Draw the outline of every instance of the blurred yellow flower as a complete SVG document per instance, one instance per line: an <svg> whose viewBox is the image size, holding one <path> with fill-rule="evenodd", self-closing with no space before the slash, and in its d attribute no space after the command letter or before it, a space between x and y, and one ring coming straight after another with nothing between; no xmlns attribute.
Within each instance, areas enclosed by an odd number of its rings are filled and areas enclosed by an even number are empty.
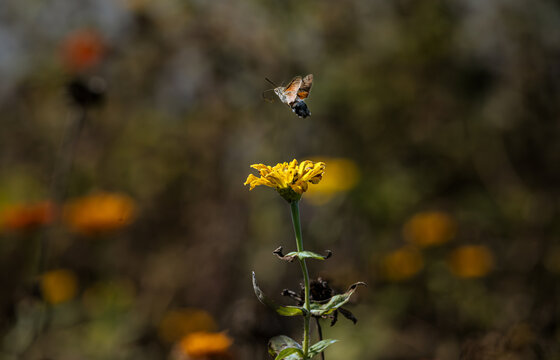
<svg viewBox="0 0 560 360"><path fill-rule="evenodd" d="M400 281L408 279L417 274L424 266L424 261L422 255L419 250L411 246L404 246L386 255L382 261L382 272L387 279L394 281Z"/></svg>
<svg viewBox="0 0 560 360"><path fill-rule="evenodd" d="M0 214L0 223L4 228L15 231L23 231L34 230L42 226L52 223L54 219L54 207L52 203L47 201L30 204L19 204L6 207Z"/></svg>
<svg viewBox="0 0 560 360"><path fill-rule="evenodd" d="M350 190L358 183L360 176L359 168L353 160L342 158L329 158L321 160L329 164L328 177L322 180L320 184L309 189L305 199L308 200L312 203L317 205L321 205L330 201L335 194L338 193Z"/></svg>
<svg viewBox="0 0 560 360"><path fill-rule="evenodd" d="M183 309L177 309L169 311L164 315L159 326L159 335L165 342L173 342L177 341L190 333L204 331L214 331L217 327L213 317L207 312L201 309L189 308L185 308Z"/></svg>
<svg viewBox="0 0 560 360"><path fill-rule="evenodd" d="M70 201L64 208L64 220L72 230L84 234L97 234L114 230L121 228L131 223L135 208L133 200L126 195L114 193L98 193Z"/></svg>
<svg viewBox="0 0 560 360"><path fill-rule="evenodd" d="M457 248L448 255L447 262L451 271L455 276L463 278L473 278L482 277L488 274L492 270L494 263L494 258L490 249L482 245L468 245Z"/></svg>
<svg viewBox="0 0 560 360"><path fill-rule="evenodd" d="M254 189L256 186L263 185L274 188L279 192L281 196L289 202L297 201L308 188L309 183L317 184L321 181L325 168L325 163L321 162L313 162L309 160L305 160L298 165L298 161L294 159L291 163L286 162L277 164L273 167L261 164L255 164L250 166L260 172L260 178L252 174L249 175L244 185L250 185L250 190Z"/></svg>
<svg viewBox="0 0 560 360"><path fill-rule="evenodd" d="M228 350L232 344L232 339L222 332L218 333L202 332L196 332L188 335L183 338L180 343L180 350L192 358L199 358L209 356L224 354L228 352Z"/></svg>
<svg viewBox="0 0 560 360"><path fill-rule="evenodd" d="M40 286L42 295L45 301L52 304L59 304L70 300L74 298L77 292L77 283L78 283L76 275L70 270L64 269L58 269L47 272L40 277Z"/></svg>
<svg viewBox="0 0 560 360"><path fill-rule="evenodd" d="M415 215L407 221L403 229L403 234L406 240L414 244L422 247L426 247L438 245L445 243L453 239L456 233L456 223L451 216L443 212L433 211L435 212L422 212Z"/></svg>

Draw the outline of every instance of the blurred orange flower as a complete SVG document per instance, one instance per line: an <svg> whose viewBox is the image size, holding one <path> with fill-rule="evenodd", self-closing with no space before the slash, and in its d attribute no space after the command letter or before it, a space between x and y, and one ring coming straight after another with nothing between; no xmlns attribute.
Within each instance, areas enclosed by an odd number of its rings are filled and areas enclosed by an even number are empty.
<svg viewBox="0 0 560 360"><path fill-rule="evenodd" d="M71 71L83 71L92 68L100 62L105 52L105 46L99 33L93 30L81 29L70 34L64 41L62 47L62 56L64 65Z"/></svg>
<svg viewBox="0 0 560 360"><path fill-rule="evenodd" d="M4 209L0 215L0 224L7 229L17 231L22 231L33 230L45 225L52 223L54 219L54 207L52 203L48 201L31 204L19 204L10 206Z"/></svg>
<svg viewBox="0 0 560 360"><path fill-rule="evenodd" d="M451 216L443 212L433 211L435 212L422 212L415 215L407 221L403 229L403 234L406 240L414 244L422 247L426 247L438 245L445 243L453 239L456 233L456 222Z"/></svg>
<svg viewBox="0 0 560 360"><path fill-rule="evenodd" d="M306 199L316 205L321 205L331 200L335 194L350 190L358 183L360 176L359 168L353 160L344 158L320 158L321 161L329 164L328 174L317 186L311 187L309 189Z"/></svg>
<svg viewBox="0 0 560 360"><path fill-rule="evenodd" d="M114 193L98 193L73 200L66 204L64 210L64 220L71 229L80 233L89 235L107 232L119 229L131 223L135 208L134 201L126 195Z"/></svg>
<svg viewBox="0 0 560 360"><path fill-rule="evenodd" d="M494 263L494 258L490 249L482 245L468 245L457 248L448 255L447 262L451 271L455 276L463 278L473 278L482 277L488 274L492 270Z"/></svg>
<svg viewBox="0 0 560 360"><path fill-rule="evenodd" d="M58 304L69 301L74 298L77 292L77 285L78 283L76 275L71 270L63 269L57 269L44 273L40 279L40 286L42 295L45 301L52 304Z"/></svg>
<svg viewBox="0 0 560 360"><path fill-rule="evenodd" d="M382 271L386 278L393 281L400 281L408 279L417 274L424 266L424 261L422 255L419 250L411 246L404 246L388 254L383 258L382 265Z"/></svg>
<svg viewBox="0 0 560 360"><path fill-rule="evenodd" d="M215 321L209 313L201 309L189 308L185 308L183 309L177 309L169 311L164 315L159 327L159 335L164 341L171 342L177 341L190 333L204 331L214 331L217 327Z"/></svg>
<svg viewBox="0 0 560 360"><path fill-rule="evenodd" d="M182 352L192 358L199 358L223 354L226 354L233 342L232 339L222 332L218 333L202 332L195 332L184 337L179 344Z"/></svg>

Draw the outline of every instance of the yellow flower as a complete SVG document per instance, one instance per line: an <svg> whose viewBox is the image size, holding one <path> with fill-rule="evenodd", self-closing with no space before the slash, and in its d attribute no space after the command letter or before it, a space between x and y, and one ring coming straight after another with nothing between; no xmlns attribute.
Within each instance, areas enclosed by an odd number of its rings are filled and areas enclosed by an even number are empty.
<svg viewBox="0 0 560 360"><path fill-rule="evenodd" d="M350 190L359 182L360 174L358 167L354 161L350 159L340 158L330 158L324 159L329 165L329 175L319 184L310 189L305 199L316 205L321 205L331 200L335 194Z"/></svg>
<svg viewBox="0 0 560 360"><path fill-rule="evenodd" d="M224 333L195 332L188 335L183 338L180 343L180 349L190 357L197 358L227 353L229 348L232 344L233 340Z"/></svg>
<svg viewBox="0 0 560 360"><path fill-rule="evenodd" d="M164 340L168 342L174 342L182 338L189 333L204 331L212 331L216 329L216 323L210 314L204 310L192 308L184 308L169 311L164 315L159 327L159 336Z"/></svg>
<svg viewBox="0 0 560 360"><path fill-rule="evenodd" d="M77 292L77 279L75 275L72 271L64 269L60 269L47 272L41 276L40 285L42 295L45 301L52 304L57 304L65 302L74 298Z"/></svg>
<svg viewBox="0 0 560 360"><path fill-rule="evenodd" d="M456 230L456 224L453 218L444 212L432 211L434 212L422 212L415 215L404 225L403 233L406 240L418 246L425 247L439 245L449 241L455 236Z"/></svg>
<svg viewBox="0 0 560 360"><path fill-rule="evenodd" d="M458 277L467 278L473 278L482 277L489 273L493 269L494 259L492 253L486 246L478 245L480 246L471 245L466 246L462 246L450 253L447 260L451 272Z"/></svg>
<svg viewBox="0 0 560 360"><path fill-rule="evenodd" d="M261 164L255 164L250 166L260 172L260 178L250 173L244 185L250 185L250 190L260 185L263 185L274 188L279 192L281 196L289 202L298 201L303 193L308 189L309 183L318 184L321 180L325 170L325 163L321 162L313 162L309 160L305 160L298 165L298 161L294 159L291 163L286 162L277 164L273 167Z"/></svg>
<svg viewBox="0 0 560 360"><path fill-rule="evenodd" d="M424 261L421 253L415 248L411 246L405 246L390 253L385 256L382 263L382 269L386 278L393 281L401 281L410 278L419 272L424 267Z"/></svg>
<svg viewBox="0 0 560 360"><path fill-rule="evenodd" d="M84 234L90 235L115 230L123 227L129 224L132 220L134 209L134 202L130 197L121 194L103 193L99 193L77 199L70 202L65 206L64 213L64 220L72 230Z"/></svg>

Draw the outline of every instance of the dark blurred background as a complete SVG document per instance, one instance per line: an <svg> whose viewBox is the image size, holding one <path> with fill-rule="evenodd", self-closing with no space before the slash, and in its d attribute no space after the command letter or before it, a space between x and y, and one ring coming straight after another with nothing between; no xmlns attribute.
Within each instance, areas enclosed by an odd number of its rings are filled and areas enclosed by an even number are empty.
<svg viewBox="0 0 560 360"><path fill-rule="evenodd" d="M326 359L560 359L560 224L560 2L552 0L300 1L287 0L205 1L100 0L96 1L5 1L0 11L0 318L0 359L135 359L202 358L265 359L267 339L282 333L300 339L301 319L277 317L254 297L249 274L254 270L264 291L281 303L281 289L299 290L300 267L276 260L271 252L281 244L287 252L295 249L288 205L274 191L260 187L251 192L243 184L252 164L310 159L326 161L325 180L305 194L301 207L305 247L318 253L330 248L335 255L325 262L311 262L311 272L342 292L354 281L367 281L368 287L359 289L348 308L358 319L356 326L342 317L334 327L323 321L324 336L342 340L327 350ZM284 103L263 101L261 94L271 86L263 78L286 84L293 76L314 73L315 82L307 102L313 116L299 120Z"/></svg>

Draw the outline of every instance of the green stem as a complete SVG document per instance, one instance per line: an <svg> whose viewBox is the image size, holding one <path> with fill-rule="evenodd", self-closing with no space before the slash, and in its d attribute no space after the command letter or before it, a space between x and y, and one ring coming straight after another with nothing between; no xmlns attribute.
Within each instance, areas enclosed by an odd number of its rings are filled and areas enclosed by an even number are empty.
<svg viewBox="0 0 560 360"><path fill-rule="evenodd" d="M304 330L303 343L302 345L305 359L307 359L309 349L310 327L310 296L309 275L305 260L306 259L299 259L299 261L302 271L304 279L304 307L307 311L304 317ZM299 209L299 201L290 202L292 219L296 240L298 253L303 251L303 241L300 222Z"/></svg>

